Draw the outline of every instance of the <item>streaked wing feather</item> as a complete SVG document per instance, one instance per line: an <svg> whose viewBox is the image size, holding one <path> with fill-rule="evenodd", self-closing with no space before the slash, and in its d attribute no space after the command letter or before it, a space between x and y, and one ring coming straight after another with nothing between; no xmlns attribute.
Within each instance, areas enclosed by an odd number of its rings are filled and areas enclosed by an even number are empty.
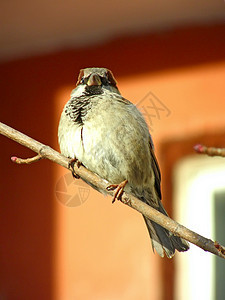
<svg viewBox="0 0 225 300"><path fill-rule="evenodd" d="M155 188L159 198L161 201L161 175L159 167L154 151L151 141L150 140L149 146L150 144L150 152L152 159L152 166L155 176Z"/></svg>

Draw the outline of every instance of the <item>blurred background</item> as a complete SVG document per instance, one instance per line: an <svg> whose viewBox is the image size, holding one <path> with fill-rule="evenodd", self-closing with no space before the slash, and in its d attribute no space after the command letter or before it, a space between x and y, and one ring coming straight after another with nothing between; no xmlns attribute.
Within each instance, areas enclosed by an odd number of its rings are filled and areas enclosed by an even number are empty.
<svg viewBox="0 0 225 300"><path fill-rule="evenodd" d="M224 147L225 141L225 49L224 0L124 1L44 1L12 0L0 2L0 82L1 98L0 121L58 150L57 129L61 112L73 89L80 69L92 66L110 68L118 82L118 86L123 96L136 104L145 116L152 134L162 174L163 203L170 215L194 231L225 244L225 160L221 158L205 158L194 153L193 147L197 142L211 146ZM192 245L189 253L177 253L174 259L160 258L152 252L147 230L140 214L120 203L111 204L111 199L101 195L79 180L74 180L66 169L46 160L29 165L14 165L9 158L14 155L24 158L34 156L31 151L0 135L1 147L0 267L0 299L47 299L62 300L85 299L154 299L224 299L225 264L223 260L205 252Z"/></svg>

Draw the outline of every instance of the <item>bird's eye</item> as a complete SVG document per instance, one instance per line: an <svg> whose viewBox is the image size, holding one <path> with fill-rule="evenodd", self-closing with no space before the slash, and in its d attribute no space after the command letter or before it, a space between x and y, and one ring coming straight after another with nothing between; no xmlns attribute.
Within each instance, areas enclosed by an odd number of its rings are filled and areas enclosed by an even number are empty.
<svg viewBox="0 0 225 300"><path fill-rule="evenodd" d="M87 82L87 78L82 77L79 83L80 84L86 84Z"/></svg>
<svg viewBox="0 0 225 300"><path fill-rule="evenodd" d="M107 74L108 84L112 85L112 86L116 87L116 81L111 71L108 70Z"/></svg>
<svg viewBox="0 0 225 300"><path fill-rule="evenodd" d="M101 81L103 85L109 85L109 80L108 82L107 78L103 77L101 77Z"/></svg>

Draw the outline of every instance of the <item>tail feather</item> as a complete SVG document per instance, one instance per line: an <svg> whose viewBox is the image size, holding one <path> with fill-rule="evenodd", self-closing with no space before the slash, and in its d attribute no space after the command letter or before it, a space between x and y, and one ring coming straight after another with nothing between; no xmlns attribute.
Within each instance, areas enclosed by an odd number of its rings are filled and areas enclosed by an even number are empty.
<svg viewBox="0 0 225 300"><path fill-rule="evenodd" d="M187 251L189 248L189 244L183 239L179 237L174 235L170 232L158 224L150 220L144 216L144 219L148 229L151 238L153 250L155 249L160 256L163 257L165 252L168 258L172 258L175 254L175 250L177 250L181 252L183 251ZM160 204L159 211L166 215L168 215L167 214L160 201Z"/></svg>

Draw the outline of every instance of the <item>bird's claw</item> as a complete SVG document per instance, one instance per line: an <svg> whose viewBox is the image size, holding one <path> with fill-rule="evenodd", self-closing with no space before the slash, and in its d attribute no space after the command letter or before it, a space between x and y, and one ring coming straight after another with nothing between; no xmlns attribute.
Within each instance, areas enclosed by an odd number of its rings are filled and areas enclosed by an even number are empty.
<svg viewBox="0 0 225 300"><path fill-rule="evenodd" d="M79 162L77 158L74 158L70 160L68 164L68 167L72 169L72 174L74 178L78 179L81 177L75 172L74 168L75 162L78 168L79 168L82 163L80 161Z"/></svg>
<svg viewBox="0 0 225 300"><path fill-rule="evenodd" d="M112 202L113 203L117 200L121 200L122 195L124 191L124 189L128 181L129 180L126 180L124 181L119 184L115 184L109 185L106 189L109 191L115 190L115 191Z"/></svg>

